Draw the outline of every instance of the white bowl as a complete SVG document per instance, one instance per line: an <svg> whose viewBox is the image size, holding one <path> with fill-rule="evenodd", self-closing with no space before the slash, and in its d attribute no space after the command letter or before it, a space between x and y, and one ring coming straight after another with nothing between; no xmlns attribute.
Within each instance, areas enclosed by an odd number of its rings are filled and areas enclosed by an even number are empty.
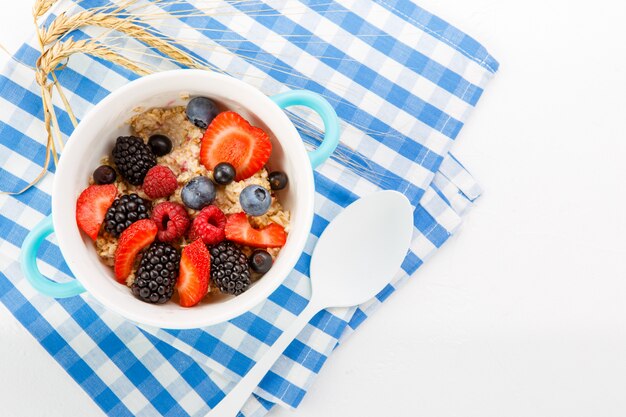
<svg viewBox="0 0 626 417"><path fill-rule="evenodd" d="M310 231L314 212L314 185L312 167L327 158L336 146L338 139L338 125L335 113L327 102L319 96L306 91L293 91L271 98L244 82L224 75L198 70L177 70L154 74L138 79L113 92L94 107L73 132L63 153L55 176L52 197L52 224L63 256L78 282L67 284L54 283L42 277L34 266L38 243L53 230L44 224L32 231L23 244L22 265L26 276L36 288L48 295L57 297L74 295L84 289L107 308L138 324L175 329L204 327L231 319L247 311L267 298L280 284L291 271L300 257ZM140 108L163 107L182 104L181 93L209 97L228 109L238 112L252 124L263 128L271 137L273 149L268 165L271 169L284 171L289 179L289 187L278 195L284 207L291 212L291 225L287 241L270 271L238 297L219 297L190 308L184 308L171 301L162 305L154 305L143 302L134 297L129 288L116 282L112 269L101 262L90 239L79 231L75 218L75 201L88 184L88 179L103 156L109 154L118 136L129 134L128 119ZM292 105L307 105L321 114L326 130L325 140L319 149L308 155L296 129L282 109Z"/></svg>

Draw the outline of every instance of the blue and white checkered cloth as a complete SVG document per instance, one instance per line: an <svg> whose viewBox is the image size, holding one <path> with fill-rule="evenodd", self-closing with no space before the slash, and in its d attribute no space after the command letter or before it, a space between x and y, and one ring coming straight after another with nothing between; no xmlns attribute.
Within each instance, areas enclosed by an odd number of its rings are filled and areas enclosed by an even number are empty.
<svg viewBox="0 0 626 417"><path fill-rule="evenodd" d="M221 10L210 17L190 17L188 12L204 2L182 0L161 8L171 17L166 22L148 21L173 38L195 39L211 47L189 51L216 69L245 80L270 95L291 88L304 88L325 95L344 122L339 156L314 172L317 189L314 224L307 246L295 269L267 301L232 321L203 329L176 331L138 327L104 308L87 295L57 301L37 294L22 277L17 259L24 236L50 212L50 194L55 168L35 187L18 196L0 195L0 300L108 416L198 416L206 414L255 363L304 307L309 296L308 271L311 252L319 235L338 212L359 197L383 188L402 191L415 204L415 237L401 270L375 299L355 308L332 309L319 313L289 347L242 409L242 416L263 416L277 403L296 408L331 352L432 255L459 228L461 217L480 194L480 188L463 166L448 151L499 65L475 40L407 0L379 0L370 2L351 0L210 2ZM40 94L31 69L12 62L0 74L0 186L3 191L18 191L36 177L45 160L45 137ZM136 78L135 74L99 59L77 54L57 76L78 119L109 92ZM53 239L43 244L40 254L42 273L56 280L73 279ZM309 128L317 123L307 112L293 112L306 142L315 145L320 136ZM16 54L16 59L32 65L38 56L36 42L26 42ZM55 108L66 140L74 128L60 104ZM157 70L176 68L174 64L156 55L147 58ZM79 5L84 8L111 4L104 0L81 0ZM75 39L88 36L89 30L73 34ZM158 3L149 4L145 10L159 11Z"/></svg>

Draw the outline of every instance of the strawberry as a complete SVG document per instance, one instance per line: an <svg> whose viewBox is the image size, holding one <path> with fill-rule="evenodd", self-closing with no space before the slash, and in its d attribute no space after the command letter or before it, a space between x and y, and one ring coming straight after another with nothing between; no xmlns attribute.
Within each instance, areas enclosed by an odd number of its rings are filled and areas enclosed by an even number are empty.
<svg viewBox="0 0 626 417"><path fill-rule="evenodd" d="M105 185L91 185L82 192L78 198L76 204L76 220L79 227L82 230L94 241L97 239L100 228L104 220L107 211L114 201L118 191L114 184L109 184Z"/></svg>
<svg viewBox="0 0 626 417"><path fill-rule="evenodd" d="M262 229L255 229L250 225L245 213L237 213L228 216L225 231L226 239L230 240L237 243L253 247L265 248L272 247L283 247L286 241L287 234L282 226L272 223Z"/></svg>
<svg viewBox="0 0 626 417"><path fill-rule="evenodd" d="M178 291L180 305L184 307L191 307L199 303L207 293L209 284L211 259L210 254L205 245L200 238L189 245L183 248L180 263L179 275L176 287Z"/></svg>
<svg viewBox="0 0 626 417"><path fill-rule="evenodd" d="M141 250L151 244L155 239L158 229L156 223L150 219L142 219L133 223L126 229L122 233L119 239L114 258L114 269L116 280L121 283L125 283L127 277L131 274L134 264L136 256Z"/></svg>
<svg viewBox="0 0 626 417"><path fill-rule="evenodd" d="M211 172L217 164L227 162L234 166L236 173L235 180L240 181L250 177L260 170L267 162L271 153L272 145L268 135L260 128L253 126L237 113L231 111L227 111L219 114L215 117L205 132L202 140L200 154L200 162Z"/></svg>

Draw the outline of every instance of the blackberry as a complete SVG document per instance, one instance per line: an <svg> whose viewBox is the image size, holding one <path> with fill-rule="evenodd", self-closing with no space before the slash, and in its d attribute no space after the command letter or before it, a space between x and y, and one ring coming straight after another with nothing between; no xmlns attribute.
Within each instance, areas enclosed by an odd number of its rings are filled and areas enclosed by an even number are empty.
<svg viewBox="0 0 626 417"><path fill-rule="evenodd" d="M148 207L147 202L134 193L129 195L124 195L116 199L108 210L105 217L104 226L105 230L114 237L118 237L122 232L134 222L143 219L149 218Z"/></svg>
<svg viewBox="0 0 626 417"><path fill-rule="evenodd" d="M133 294L142 301L155 304L162 304L168 301L172 296L179 272L180 255L174 247L166 243L157 242L150 245L142 257L140 263L139 267L136 272L135 279L131 287Z"/></svg>
<svg viewBox="0 0 626 417"><path fill-rule="evenodd" d="M149 169L156 165L156 158L149 146L145 144L141 138L134 136L119 136L117 140L112 152L113 158L119 172L126 181L133 185L141 185Z"/></svg>
<svg viewBox="0 0 626 417"><path fill-rule="evenodd" d="M236 295L243 293L251 283L251 279L247 256L233 243L229 241L223 241L218 244L211 247L209 251L211 256L211 280L219 289L222 293Z"/></svg>

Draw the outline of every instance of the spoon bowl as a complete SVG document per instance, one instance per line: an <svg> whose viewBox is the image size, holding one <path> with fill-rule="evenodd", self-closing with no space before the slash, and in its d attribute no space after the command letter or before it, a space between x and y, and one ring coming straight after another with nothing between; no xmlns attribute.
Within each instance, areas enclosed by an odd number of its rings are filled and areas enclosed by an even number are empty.
<svg viewBox="0 0 626 417"><path fill-rule="evenodd" d="M405 196L395 191L382 191L357 200L337 216L324 231L314 250L310 268L311 272L312 299L320 301L323 307L346 307L361 304L374 297L389 283L399 268L408 251L413 231L413 208Z"/></svg>
<svg viewBox="0 0 626 417"><path fill-rule="evenodd" d="M400 267L409 247L413 229L413 209L406 196L394 191L381 191L360 199L350 205L334 219L322 234L313 253L311 264L311 276L312 294L310 302L290 326L282 334L265 354L242 379L210 413L209 417L235 417L239 411L274 363L315 314L327 307L344 307L358 305L376 296L391 280Z"/></svg>

